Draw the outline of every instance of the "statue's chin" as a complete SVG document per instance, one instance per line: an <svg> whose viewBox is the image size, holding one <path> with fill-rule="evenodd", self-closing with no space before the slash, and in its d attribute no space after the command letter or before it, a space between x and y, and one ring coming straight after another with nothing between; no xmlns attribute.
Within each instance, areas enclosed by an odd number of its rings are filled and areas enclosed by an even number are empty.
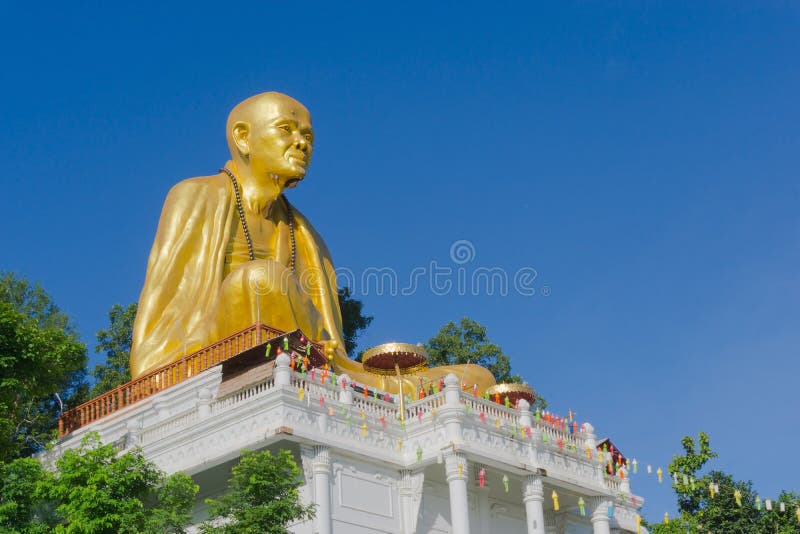
<svg viewBox="0 0 800 534"><path fill-rule="evenodd" d="M287 180L285 184L285 188L293 188L304 178L291 178Z"/></svg>

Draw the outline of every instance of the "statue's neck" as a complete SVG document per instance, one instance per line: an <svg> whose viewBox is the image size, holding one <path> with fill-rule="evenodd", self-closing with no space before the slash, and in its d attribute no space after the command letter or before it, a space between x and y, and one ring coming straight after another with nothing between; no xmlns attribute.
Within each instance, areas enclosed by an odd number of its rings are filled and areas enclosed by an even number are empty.
<svg viewBox="0 0 800 534"><path fill-rule="evenodd" d="M283 190L278 180L274 180L269 177L261 177L253 174L248 167L241 165L235 166L232 170L238 181L241 192L241 199L244 209L260 215L264 217L268 217L273 204L278 198L282 194Z"/></svg>

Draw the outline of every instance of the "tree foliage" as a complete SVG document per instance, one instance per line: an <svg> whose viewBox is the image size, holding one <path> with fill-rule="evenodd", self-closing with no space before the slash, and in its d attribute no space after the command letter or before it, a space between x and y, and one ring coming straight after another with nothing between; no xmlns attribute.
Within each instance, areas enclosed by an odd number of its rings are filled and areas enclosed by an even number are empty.
<svg viewBox="0 0 800 534"><path fill-rule="evenodd" d="M109 312L109 330L99 330L96 335L97 341L96 352L105 352L106 359L104 364L97 364L91 373L95 380L91 393L92 397L98 396L130 381L131 377L130 368L130 356L133 327L137 311L137 303L132 303L125 307L119 304L114 304Z"/></svg>
<svg viewBox="0 0 800 534"><path fill-rule="evenodd" d="M445 365L474 364L480 365L490 370L498 382L522 382L521 376L511 374L510 361L508 357L499 346L489 341L485 327L474 320L464 317L457 326L453 321L444 325L434 337L430 339L426 346L431 366Z"/></svg>
<svg viewBox="0 0 800 534"><path fill-rule="evenodd" d="M739 481L723 471L712 470L703 475L699 473L717 454L711 449L709 437L701 431L696 442L688 435L681 440L685 454L675 456L669 466L668 471L673 481L672 486L676 494L680 516L668 522L650 525L652 534L706 534L779 534L800 533L800 521L796 515L800 500L800 494L783 491L771 510L767 510L749 481ZM780 502L786 503L785 511L780 512ZM715 489L713 498L710 490L713 483Z"/></svg>
<svg viewBox="0 0 800 534"><path fill-rule="evenodd" d="M32 284L23 277L19 277L10 272L0 272L0 302L5 302L12 305L17 312L31 318L42 328L60 330L77 338L77 333L74 323L66 313L62 312L47 293L38 283Z"/></svg>
<svg viewBox="0 0 800 534"><path fill-rule="evenodd" d="M275 457L267 450L255 453L243 450L239 463L232 470L232 476L229 482L228 493L218 500L208 499L210 520L203 525L202 533L244 534L255 532L261 532L269 534L284 534L289 532L287 527L293 523L314 517L314 505L303 505L300 501L298 489L302 483L300 470L294 462L291 451L281 450Z"/></svg>
<svg viewBox="0 0 800 534"><path fill-rule="evenodd" d="M45 484L40 485L39 497L54 502L58 521L54 528L56 533L148 533L182 532L191 519L190 514L198 488L187 474L179 473L167 477L137 449L121 454L110 444L102 445L94 432L85 437L79 448L66 451L56 462L56 471Z"/></svg>
<svg viewBox="0 0 800 534"><path fill-rule="evenodd" d="M0 532L7 533L22 533L29 534L50 532L53 521L47 519L51 514L45 513L47 506L41 503L39 498L40 488L45 481L49 480L49 474L42 467L40 462L33 458L19 458L8 463L0 463Z"/></svg>
<svg viewBox="0 0 800 534"><path fill-rule="evenodd" d="M5 461L41 450L45 443L54 437L61 404L76 405L86 398L88 388L85 381L86 348L78 339L69 319L52 301L39 285L32 286L24 279L7 274L0 277L0 461Z"/></svg>
<svg viewBox="0 0 800 534"><path fill-rule="evenodd" d="M352 356L357 346L357 340L363 330L365 330L373 321L373 316L365 316L363 313L363 303L351 296L351 292L349 288L345 287L338 290L338 300L342 316L343 334L346 353Z"/></svg>

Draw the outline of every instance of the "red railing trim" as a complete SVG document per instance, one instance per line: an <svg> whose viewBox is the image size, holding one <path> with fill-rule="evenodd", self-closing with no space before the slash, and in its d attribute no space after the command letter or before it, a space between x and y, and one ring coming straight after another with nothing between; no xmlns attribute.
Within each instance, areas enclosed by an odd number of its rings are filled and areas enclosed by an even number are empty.
<svg viewBox="0 0 800 534"><path fill-rule="evenodd" d="M169 388L259 344L266 338L260 334L265 333L267 339L278 337L287 333L280 330L261 323L257 323L181 358L151 371L133 380L63 413L59 417L59 438L81 427L136 403L154 394ZM255 343L247 338L255 333ZM321 343L313 343L320 348Z"/></svg>

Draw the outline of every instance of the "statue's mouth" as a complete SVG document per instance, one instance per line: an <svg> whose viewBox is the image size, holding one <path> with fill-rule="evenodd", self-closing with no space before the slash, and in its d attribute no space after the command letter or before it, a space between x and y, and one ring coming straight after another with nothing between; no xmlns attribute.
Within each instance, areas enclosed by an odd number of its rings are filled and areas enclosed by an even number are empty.
<svg viewBox="0 0 800 534"><path fill-rule="evenodd" d="M305 168L307 165L307 158L305 154L296 152L291 153L287 154L287 158L294 163L301 166Z"/></svg>

